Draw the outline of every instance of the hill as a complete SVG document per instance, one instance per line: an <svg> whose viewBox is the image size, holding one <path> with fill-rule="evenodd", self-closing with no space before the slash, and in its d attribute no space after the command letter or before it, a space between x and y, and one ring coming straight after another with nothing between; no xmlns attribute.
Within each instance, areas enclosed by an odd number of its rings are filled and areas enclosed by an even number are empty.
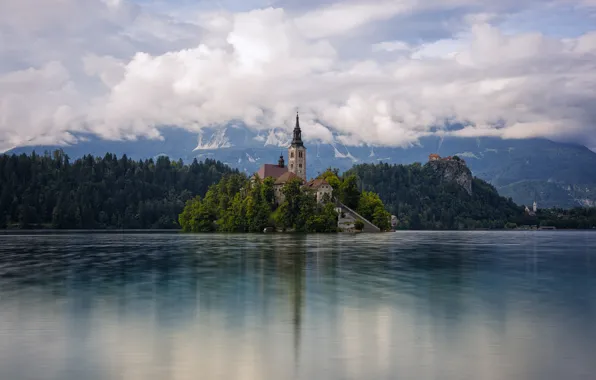
<svg viewBox="0 0 596 380"><path fill-rule="evenodd" d="M358 165L347 172L358 177L361 189L376 192L390 212L398 217L398 229L462 229L485 228L502 228L509 222L523 214L523 209L515 204L512 200L501 197L493 186L478 178L474 178L465 164L457 161L437 161L422 165L418 163L409 165L369 164Z"/></svg>
<svg viewBox="0 0 596 380"><path fill-rule="evenodd" d="M71 163L68 156L59 150L52 154L38 155L0 155L0 228L5 227L33 228L48 227L60 229L145 228L179 228L177 221L186 201L198 194L205 194L209 186L219 181L224 174L238 172L214 160L194 161L188 166L179 161L172 161L167 157L135 161L125 155L119 158L112 154L105 154L102 158L86 155Z"/></svg>
<svg viewBox="0 0 596 380"><path fill-rule="evenodd" d="M356 164L385 162L392 164L410 164L416 162L426 162L429 153L437 153L443 156L457 155L465 159L470 169L474 175L494 185L500 194L511 198L519 204L531 204L536 200L541 207L561 207L565 208L594 205L596 201L596 154L582 145L560 143L542 139L504 140L497 138L462 138L433 136L422 138L418 144L407 147L345 146L336 138L330 142L312 142L307 170L312 177L330 167L346 171ZM163 140L106 141L90 135L79 136L78 144L62 147L72 158L79 158L86 154L102 155L106 151L125 154L134 159L156 158L161 155L166 155L175 160L181 159L188 164L194 159L203 160L208 158L220 161L247 174L255 172L262 163L277 161L280 149L285 149L290 139L289 132L275 127L269 131L255 132L242 125L232 123L218 128L203 128L199 134L175 128L162 128ZM18 154L55 150L55 146L18 147L11 151Z"/></svg>

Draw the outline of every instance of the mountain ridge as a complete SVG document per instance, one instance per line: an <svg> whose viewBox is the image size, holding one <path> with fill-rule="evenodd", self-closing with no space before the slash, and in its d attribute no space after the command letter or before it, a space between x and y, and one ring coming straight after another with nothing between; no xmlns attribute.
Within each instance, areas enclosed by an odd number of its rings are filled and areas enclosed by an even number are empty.
<svg viewBox="0 0 596 380"><path fill-rule="evenodd" d="M495 186L501 195L513 198L518 204L530 204L536 200L541 207L559 207L590 206L596 204L596 153L581 145L555 142L544 139L506 140L498 138L463 138L434 136L422 138L418 144L407 148L394 148L363 144L359 146L347 146L336 140L329 143L320 141L306 142L309 153L307 168L310 176L315 176L331 166L346 171L356 164L385 162L395 164L425 163L430 153L445 155L457 155L465 159L473 174ZM206 158L215 159L247 173L255 172L262 163L274 163L285 149L290 133L278 127L255 132L238 123L230 124L217 128L203 128L199 134L178 128L162 129L163 141L143 139L132 141L113 141L101 140L92 136L85 136L85 141L65 147L50 146L25 147L13 149L7 153L28 153L34 150L39 152L61 148L74 159L88 154L103 156L106 152L118 154L125 153L134 160L166 155L173 159L190 162L195 158L202 160Z"/></svg>

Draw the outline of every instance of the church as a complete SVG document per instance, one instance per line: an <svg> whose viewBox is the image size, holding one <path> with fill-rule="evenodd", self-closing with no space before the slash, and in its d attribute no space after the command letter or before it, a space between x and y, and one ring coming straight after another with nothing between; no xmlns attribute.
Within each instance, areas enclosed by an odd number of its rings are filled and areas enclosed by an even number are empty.
<svg viewBox="0 0 596 380"><path fill-rule="evenodd" d="M281 155L277 164L265 164L255 173L261 180L271 176L275 180L274 187L276 199L278 204L282 203L284 199L282 188L291 179L297 178L303 183L303 190L312 191L318 202L322 202L327 194L330 199L333 189L324 179L313 179L307 182L306 168L307 156L307 151L302 140L299 116L297 113L295 127L294 127L292 140L288 150L288 165L286 166L283 155Z"/></svg>

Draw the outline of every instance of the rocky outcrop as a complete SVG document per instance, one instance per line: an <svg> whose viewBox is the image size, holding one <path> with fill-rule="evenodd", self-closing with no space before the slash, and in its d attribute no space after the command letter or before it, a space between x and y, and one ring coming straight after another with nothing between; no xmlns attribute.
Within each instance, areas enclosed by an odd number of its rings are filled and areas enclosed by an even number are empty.
<svg viewBox="0 0 596 380"><path fill-rule="evenodd" d="M440 160L438 161L430 161L427 165L440 177L442 182L452 182L456 183L460 186L470 195L472 195L472 184L473 178L471 172L465 164L456 160Z"/></svg>

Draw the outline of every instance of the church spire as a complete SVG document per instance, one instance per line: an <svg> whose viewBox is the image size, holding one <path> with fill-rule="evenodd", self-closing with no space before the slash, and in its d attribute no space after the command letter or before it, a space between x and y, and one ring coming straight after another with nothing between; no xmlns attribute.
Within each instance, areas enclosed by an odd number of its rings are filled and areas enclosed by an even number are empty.
<svg viewBox="0 0 596 380"><path fill-rule="evenodd" d="M306 148L303 143L301 135L301 131L299 121L299 116L297 113L296 118L296 125L293 132L293 137L291 145L288 148L288 171L295 174L304 181L306 181Z"/></svg>
<svg viewBox="0 0 596 380"><path fill-rule="evenodd" d="M278 161L278 165L280 168L284 168L285 167L285 163L284 159L283 154L280 154L279 160Z"/></svg>
<svg viewBox="0 0 596 380"><path fill-rule="evenodd" d="M293 133L292 145L301 146L303 146L303 142L301 138L301 130L299 122L299 115L297 112L296 119L296 124Z"/></svg>

